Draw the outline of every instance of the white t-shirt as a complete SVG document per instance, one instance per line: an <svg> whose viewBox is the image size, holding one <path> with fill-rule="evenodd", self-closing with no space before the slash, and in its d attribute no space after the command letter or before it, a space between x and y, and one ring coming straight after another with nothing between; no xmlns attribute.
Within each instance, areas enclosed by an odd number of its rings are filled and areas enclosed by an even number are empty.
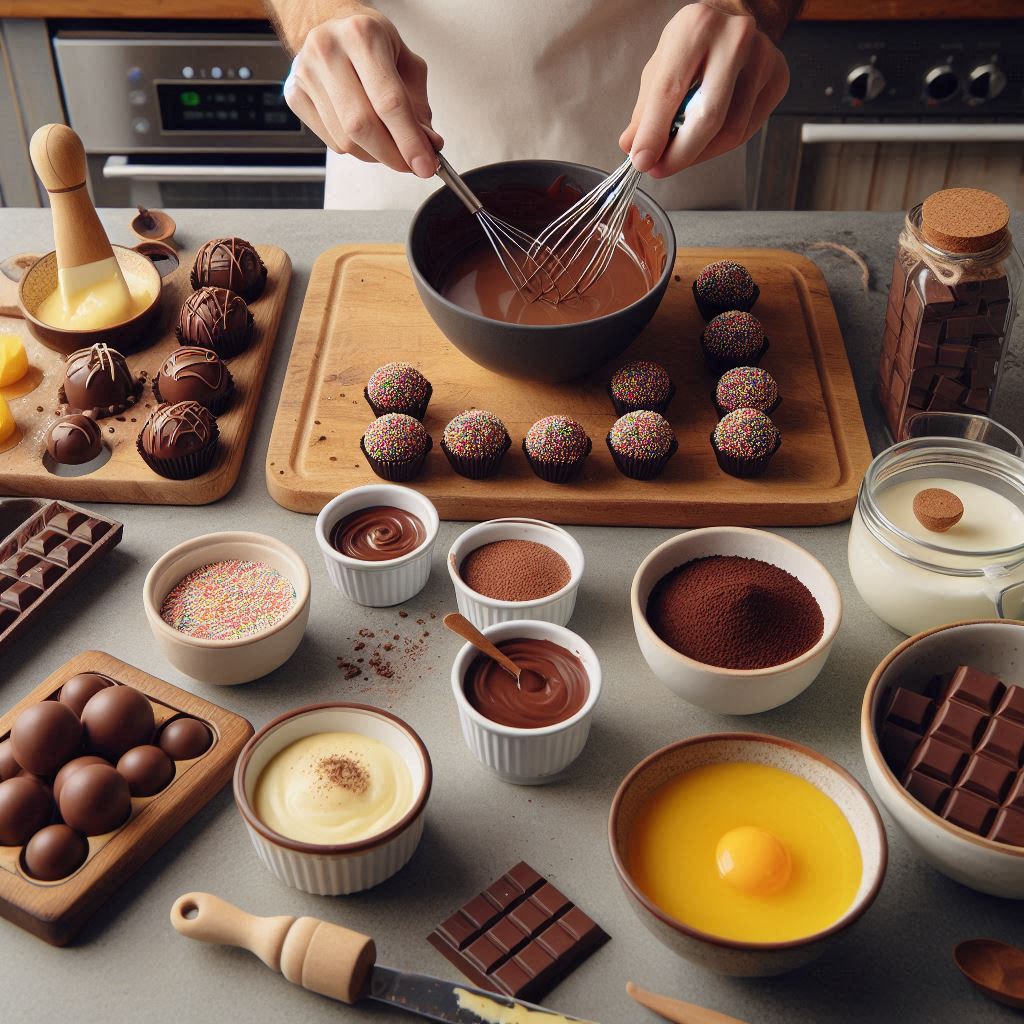
<svg viewBox="0 0 1024 1024"><path fill-rule="evenodd" d="M561 159L611 170L624 159L617 142L631 115L643 67L655 49L663 27L682 6L681 0L375 0L374 6L392 20L408 46L426 60L429 69L428 90L435 128L445 139L444 154L459 172L498 161L529 158ZM441 184L437 179L426 180L329 152L325 207L347 209L414 209ZM745 156L743 147L659 182L645 176L640 186L669 209L726 209L743 207L745 190Z"/></svg>

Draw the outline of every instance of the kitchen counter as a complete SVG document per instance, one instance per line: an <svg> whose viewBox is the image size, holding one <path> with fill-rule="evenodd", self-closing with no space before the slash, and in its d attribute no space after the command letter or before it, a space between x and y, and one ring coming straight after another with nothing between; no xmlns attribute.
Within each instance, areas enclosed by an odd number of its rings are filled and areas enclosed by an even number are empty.
<svg viewBox="0 0 1024 1024"><path fill-rule="evenodd" d="M813 967L773 980L726 980L681 961L648 935L620 890L607 849L606 827L611 795L626 772L644 756L672 740L709 731L754 730L785 736L822 750L867 783L857 736L861 695L873 667L902 637L876 619L853 590L846 564L846 525L779 531L814 552L834 574L845 600L845 620L824 673L807 692L779 710L749 718L725 718L698 711L667 692L638 657L627 596L635 566L672 530L574 528L588 562L572 627L593 644L603 665L605 684L588 747L563 781L543 788L512 788L485 774L464 746L449 689L449 665L460 643L433 620L456 606L443 556L463 526L442 523L429 587L406 606L410 617L351 605L330 587L313 537L313 518L284 511L269 498L264 481L264 455L311 264L323 249L347 241L397 241L404 238L408 215L270 211L174 211L181 243L194 247L214 231L281 245L293 257L294 277L261 408L239 482L227 499L203 508L105 507L125 523L124 540L77 596L19 640L0 661L0 706L9 707L71 656L97 647L245 716L258 727L285 709L313 701L356 699L391 708L418 729L433 757L434 781L423 842L409 866L378 889L346 898L317 898L286 888L259 865L227 787L127 882L71 949L55 949L0 921L0 1018L7 1021L58 1020L85 1024L144 1019L152 1024L194 1021L407 1021L404 1013L345 1008L291 986L246 953L198 945L176 937L167 919L172 901L188 890L209 890L257 914L312 914L375 935L382 964L453 978L453 970L424 940L435 924L521 858L548 876L611 933L612 941L554 991L549 1005L606 1024L655 1020L626 997L625 981L721 1010L753 1024L993 1021L1016 1019L972 990L952 964L951 947L962 939L988 935L1024 945L1021 906L965 890L921 863L889 820L890 860L886 885L863 921ZM189 681L160 658L144 619L140 588L149 566L169 546L205 532L238 528L265 531L295 546L310 566L314 591L308 633L293 660L271 675L247 686L221 689ZM901 217L887 214L694 213L672 217L680 244L780 246L807 253L822 267L833 294L875 450L885 445L880 415L872 394L890 267ZM336 665L361 628L423 638L426 653L387 681L347 681ZM51 247L50 220L44 211L0 210L0 235L8 249L43 251ZM1012 429L1024 431L1024 370L1014 357L996 411ZM815 239L838 243L864 253L871 268L870 291L862 292L859 268L835 250L813 250ZM127 211L102 212L113 241L130 242ZM1024 218L1015 219L1015 232L1024 239Z"/></svg>

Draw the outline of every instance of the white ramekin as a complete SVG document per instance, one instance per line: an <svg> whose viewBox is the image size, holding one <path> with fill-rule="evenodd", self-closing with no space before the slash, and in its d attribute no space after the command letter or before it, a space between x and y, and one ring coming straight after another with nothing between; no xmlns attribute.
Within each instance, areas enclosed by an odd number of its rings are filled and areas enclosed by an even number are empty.
<svg viewBox="0 0 1024 1024"><path fill-rule="evenodd" d="M439 519L436 509L430 500L411 488L390 484L370 484L345 491L327 504L317 516L315 528L317 542L323 555L328 575L335 587L351 600L364 606L385 607L400 604L414 597L426 584L430 574L432 554L438 531ZM330 543L330 535L335 525L344 517L359 510L378 505L390 505L416 515L423 522L427 537L418 548L398 558L381 561L368 561L349 557L336 550Z"/></svg>
<svg viewBox="0 0 1024 1024"><path fill-rule="evenodd" d="M601 691L602 679L599 661L593 649L576 634L562 626L538 620L514 620L487 627L481 631L493 642L516 638L535 638L548 640L568 650L580 658L588 674L589 694L582 708L570 718L554 725L531 729L509 727L494 722L477 712L466 699L463 684L465 674L478 652L469 643L463 646L454 660L451 677L452 687L466 744L480 762L507 782L524 785L536 785L553 781L581 754L589 735L592 715Z"/></svg>
<svg viewBox="0 0 1024 1024"><path fill-rule="evenodd" d="M256 533L239 531L214 533L187 540L170 549L150 569L143 586L143 602L147 619L160 650L170 663L186 675L203 682L221 685L236 685L264 676L279 667L294 653L305 631L310 608L310 577L305 563L294 549L273 537ZM160 609L167 594L188 573L208 563L235 559L265 562L284 575L295 587L296 597L293 608L273 626L248 636L225 640L195 638L175 629L161 618Z"/></svg>
<svg viewBox="0 0 1024 1024"><path fill-rule="evenodd" d="M455 589L459 611L480 629L498 623L514 620L540 620L564 627L572 617L585 563L581 547L569 533L558 526L538 520L525 518L504 518L483 522L466 530L454 542L448 554L448 570ZM536 600L519 602L498 600L484 596L471 589L460 576L462 560L472 551L488 543L511 539L532 541L543 544L557 552L570 566L569 584L553 594Z"/></svg>
<svg viewBox="0 0 1024 1024"><path fill-rule="evenodd" d="M328 703L301 707L284 714L264 726L246 743L235 765L233 786L236 803L260 860L273 875L294 888L317 895L346 895L376 886L396 873L410 860L422 836L426 806L432 785L432 768L428 750L414 730L396 716L376 707L349 703ZM406 816L386 831L358 842L330 845L314 844L292 840L267 827L254 812L253 799L258 778L271 759L284 748L303 737L325 732L354 732L380 740L401 756L410 771L416 796Z"/></svg>

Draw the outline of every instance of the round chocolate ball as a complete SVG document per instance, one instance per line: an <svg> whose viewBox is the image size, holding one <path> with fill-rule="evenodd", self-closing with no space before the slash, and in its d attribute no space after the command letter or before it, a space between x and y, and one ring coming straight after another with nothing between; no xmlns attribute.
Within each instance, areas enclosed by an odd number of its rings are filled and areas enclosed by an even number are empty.
<svg viewBox="0 0 1024 1024"><path fill-rule="evenodd" d="M85 706L91 697L101 690L113 685L113 681L107 677L97 673L88 672L75 675L66 681L61 688L59 697L60 702L66 705L80 717Z"/></svg>
<svg viewBox="0 0 1024 1024"><path fill-rule="evenodd" d="M95 459L102 452L102 441L100 428L93 417L76 413L59 418L52 423L46 434L46 444L49 455L57 463L67 465L82 465Z"/></svg>
<svg viewBox="0 0 1024 1024"><path fill-rule="evenodd" d="M267 278L267 270L254 246L247 241L238 237L224 237L208 241L198 250L191 274L191 286L196 289L206 286L227 289L240 295L248 302L258 298L264 288Z"/></svg>
<svg viewBox="0 0 1024 1024"><path fill-rule="evenodd" d="M146 797L154 795L164 789L173 779L175 772L174 764L170 757L159 747L151 745L142 745L129 750L117 761L117 770L128 782L131 795L135 797Z"/></svg>
<svg viewBox="0 0 1024 1024"><path fill-rule="evenodd" d="M159 737L159 747L174 761L188 760L201 756L210 748L213 738L209 728L195 718L183 717L171 720L162 730Z"/></svg>
<svg viewBox="0 0 1024 1024"><path fill-rule="evenodd" d="M166 359L152 386L160 401L173 404L184 401L196 401L215 414L219 414L226 406L233 388L233 380L230 372L217 354L208 348L190 345L178 348Z"/></svg>
<svg viewBox="0 0 1024 1024"><path fill-rule="evenodd" d="M137 400L142 391L142 380L133 375L124 356L104 343L97 343L90 347L77 350L67 357L60 398L75 412L91 412L97 419L121 413Z"/></svg>
<svg viewBox="0 0 1024 1024"><path fill-rule="evenodd" d="M28 771L38 776L52 776L68 761L75 757L82 748L82 725L77 715L66 705L54 700L44 700L26 709L20 714L11 731L11 739L14 755L20 765Z"/></svg>
<svg viewBox="0 0 1024 1024"><path fill-rule="evenodd" d="M53 799L47 786L36 778L25 776L20 776L0 783L0 846L22 846L37 832L51 821L53 812Z"/></svg>
<svg viewBox="0 0 1024 1024"><path fill-rule="evenodd" d="M103 689L90 698L83 711L81 720L85 728L86 749L114 763L128 750L133 747L149 743L153 735L155 723L152 707L147 699L137 690L129 686L119 685Z"/></svg>
<svg viewBox="0 0 1024 1024"><path fill-rule="evenodd" d="M13 746L9 738L0 743L0 782L5 781L18 775L21 769L13 752Z"/></svg>
<svg viewBox="0 0 1024 1024"><path fill-rule="evenodd" d="M59 802L59 809L64 822L72 828L89 836L105 834L121 826L128 819L131 809L131 798L128 782L113 766L106 764L85 765L64 781Z"/></svg>
<svg viewBox="0 0 1024 1024"><path fill-rule="evenodd" d="M55 881L68 877L82 865L88 856L88 839L65 824L52 824L41 829L29 841L24 850L24 866L29 876L44 881Z"/></svg>
<svg viewBox="0 0 1024 1024"><path fill-rule="evenodd" d="M82 768L92 764L109 765L108 761L96 755L83 755L68 762L58 771L53 781L53 799L59 803L61 793L64 785L69 777L75 772Z"/></svg>

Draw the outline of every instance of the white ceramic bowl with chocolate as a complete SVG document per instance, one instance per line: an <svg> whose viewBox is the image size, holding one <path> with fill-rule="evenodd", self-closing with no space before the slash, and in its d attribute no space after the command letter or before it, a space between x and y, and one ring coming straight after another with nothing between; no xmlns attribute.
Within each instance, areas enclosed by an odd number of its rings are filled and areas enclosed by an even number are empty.
<svg viewBox="0 0 1024 1024"><path fill-rule="evenodd" d="M466 530L454 542L448 554L448 569L456 594L459 611L480 629L502 622L529 619L565 626L572 617L585 564L582 548L565 529L540 520L511 517L483 522ZM512 541L519 549L508 546Z"/></svg>
<svg viewBox="0 0 1024 1024"><path fill-rule="evenodd" d="M819 560L795 543L766 531L736 527L714 527L693 530L667 540L652 551L639 566L633 580L630 597L633 622L640 649L651 670L673 692L693 704L718 714L745 715L767 711L794 699L812 683L824 667L842 619L842 599L833 577ZM795 655L773 663L771 651L737 647L725 651L719 663L701 660L671 645L652 625L652 593L683 566L716 556L753 560L784 571L777 581L765 585L756 575L743 593L715 588L684 601L686 586L678 598L691 606L692 621L683 617L673 625L673 641L690 650L709 646L699 634L711 627L728 636L732 616L745 615L762 629L765 608L782 624L775 630L766 630L764 644L791 643L795 613L767 604L777 599L771 586L779 586L778 594L797 592L804 600L799 610L804 620L817 619L813 606L820 610L819 626L806 629L806 646ZM754 565L761 575L770 571ZM736 667L753 663L760 667Z"/></svg>

